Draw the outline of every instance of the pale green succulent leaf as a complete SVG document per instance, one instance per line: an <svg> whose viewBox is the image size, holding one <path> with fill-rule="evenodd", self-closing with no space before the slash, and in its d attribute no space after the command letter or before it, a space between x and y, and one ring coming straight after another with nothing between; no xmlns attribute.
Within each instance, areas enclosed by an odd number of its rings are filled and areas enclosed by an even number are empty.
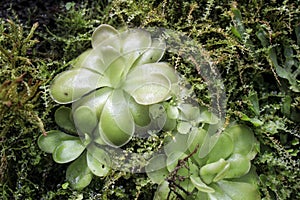
<svg viewBox="0 0 300 200"><path fill-rule="evenodd" d="M260 195L256 187L256 186L253 185L248 183L241 182L237 182L222 180L217 183L220 188L233 200L258 200L260 199Z"/></svg>
<svg viewBox="0 0 300 200"><path fill-rule="evenodd" d="M90 53L91 55L92 49L87 49L87 50L80 54L76 59L72 60L72 69L75 69L83 67L83 64L87 57L89 57ZM98 60L99 54L98 56L96 56L93 58L92 59L94 63L96 59L97 60ZM102 61L101 57L100 58Z"/></svg>
<svg viewBox="0 0 300 200"><path fill-rule="evenodd" d="M257 151L257 147L258 143L254 136L254 135L250 128L247 127L242 125L233 125L225 130L232 138L234 142L234 148L233 152L241 155L246 156L254 157Z"/></svg>
<svg viewBox="0 0 300 200"><path fill-rule="evenodd" d="M175 129L177 124L177 123L176 119L174 119L166 118L165 125L164 123L163 130L166 131L171 131Z"/></svg>
<svg viewBox="0 0 300 200"><path fill-rule="evenodd" d="M191 131L192 127L192 124L190 122L184 121L182 121L178 123L177 126L177 131L182 134L187 134Z"/></svg>
<svg viewBox="0 0 300 200"><path fill-rule="evenodd" d="M138 104L133 98L129 98L129 108L132 115L134 119L135 124L142 127L147 126L151 121L149 110L149 106Z"/></svg>
<svg viewBox="0 0 300 200"><path fill-rule="evenodd" d="M144 105L149 105L161 102L166 100L170 98L171 88L171 83L169 79L165 75L158 73L146 74L142 73L138 75L140 76L132 77L133 76L128 76L126 82L124 86L124 90L130 94L135 100L138 103Z"/></svg>
<svg viewBox="0 0 300 200"><path fill-rule="evenodd" d="M207 164L201 167L200 172L201 179L207 184L210 184L216 176L218 174L228 168L228 162L221 158L221 159L215 162Z"/></svg>
<svg viewBox="0 0 300 200"><path fill-rule="evenodd" d="M140 76L142 76L154 74L162 74L166 76L170 81L172 83L176 83L177 85L178 80L178 76L176 73L175 69L171 67L168 63L160 62L158 63L150 63L137 66L130 71L128 75L128 79L132 79L137 78Z"/></svg>
<svg viewBox="0 0 300 200"><path fill-rule="evenodd" d="M80 55L76 62L74 66L74 68L84 68L94 72L100 75L103 75L108 68L117 60L123 57L121 55L117 50L110 46L102 46L102 45L98 47L91 50L89 50ZM103 78L105 79L109 79L109 77L104 76Z"/></svg>
<svg viewBox="0 0 300 200"><path fill-rule="evenodd" d="M191 158L195 164L196 162L198 166L201 166L206 164L206 160L204 159L199 157L199 150L203 142L206 135L207 135L207 131L205 130L206 129L193 127L191 131L188 135L188 142L187 140L188 148L188 152L193 153L191 157Z"/></svg>
<svg viewBox="0 0 300 200"><path fill-rule="evenodd" d="M107 100L111 95L113 91L114 90L108 87L104 87L102 88L97 90L83 97L79 100L73 103L72 106L73 110L75 110L81 106L86 106L88 107L96 113L98 120L105 105Z"/></svg>
<svg viewBox="0 0 300 200"><path fill-rule="evenodd" d="M94 175L95 174L97 176L101 176L99 177L105 176L109 173L110 169L111 163L108 153L104 150L95 146L96 145L92 145L88 148L87 157L87 164L90 169Z"/></svg>
<svg viewBox="0 0 300 200"><path fill-rule="evenodd" d="M100 132L99 128L96 128L93 133L93 141L95 144L102 145L106 145L106 143L103 139L100 133Z"/></svg>
<svg viewBox="0 0 300 200"><path fill-rule="evenodd" d="M38 145L41 150L46 152L49 153L53 153L56 147L60 145L63 141L68 140L74 140L78 139L78 137L72 136L60 131L56 130L52 130L48 132L47 131L47 135L40 135L38 139Z"/></svg>
<svg viewBox="0 0 300 200"><path fill-rule="evenodd" d="M169 156L174 152L181 152L183 153L187 151L188 147L188 139L189 135L187 134L181 134L177 133L176 135L171 138L170 139L166 145L164 145L164 150L167 156Z"/></svg>
<svg viewBox="0 0 300 200"><path fill-rule="evenodd" d="M130 140L134 133L135 127L134 120L130 112L128 101L124 95L123 91L118 89L113 91L112 95L109 97L101 114L99 125L99 130L103 140L109 145L118 147L124 145Z"/></svg>
<svg viewBox="0 0 300 200"><path fill-rule="evenodd" d="M201 110L200 115L198 119L198 122L212 124L217 124L219 121L218 117L216 115L209 111L205 109L206 110Z"/></svg>
<svg viewBox="0 0 300 200"><path fill-rule="evenodd" d="M97 146L97 144L93 144L95 143L92 144L87 147L88 152L92 154L94 158L98 160L99 162L104 164L108 167L111 167L112 165L112 161L109 155L105 150L100 147L102 146Z"/></svg>
<svg viewBox="0 0 300 200"><path fill-rule="evenodd" d="M82 143L82 142L78 137L77 139L71 140L65 140L63 141L54 149L53 154L53 160L58 163L67 163L72 161L79 157L85 149L85 147Z"/></svg>
<svg viewBox="0 0 300 200"><path fill-rule="evenodd" d="M208 196L208 193L204 192L198 191L195 198L193 199L197 199L198 200L198 199L201 200L210 200Z"/></svg>
<svg viewBox="0 0 300 200"><path fill-rule="evenodd" d="M70 185L73 189L80 190L84 188L89 185L92 180L93 175L89 168L88 169L86 158L86 154L84 153L77 159L72 163L71 163L67 169L66 174L66 178Z"/></svg>
<svg viewBox="0 0 300 200"><path fill-rule="evenodd" d="M117 88L119 87L125 77L126 73L125 75L126 66L124 57L121 57L121 56L111 61L111 62L104 73L105 77L107 77L108 78L110 82L112 87Z"/></svg>
<svg viewBox="0 0 300 200"><path fill-rule="evenodd" d="M151 47L150 47L138 58L134 64L134 66L142 65L142 64L158 62L163 56L166 48L166 44L164 40L155 38L156 39L152 39L152 42Z"/></svg>
<svg viewBox="0 0 300 200"><path fill-rule="evenodd" d="M215 162L222 158L226 159L227 158L233 153L234 145L232 138L227 134L226 133L222 133L220 136L216 135L212 136L213 137L218 137L217 140L217 142L207 156L207 163L210 163Z"/></svg>
<svg viewBox="0 0 300 200"><path fill-rule="evenodd" d="M88 49L77 57L73 65L72 71L74 69L83 68L90 69L88 70L94 71L100 74L103 74L105 66L105 64L103 60L103 56L99 52L92 49Z"/></svg>
<svg viewBox="0 0 300 200"><path fill-rule="evenodd" d="M190 179L193 184L198 190L199 191L207 193L211 193L215 192L215 190L204 183L199 176L193 175L194 176L190 176Z"/></svg>
<svg viewBox="0 0 300 200"><path fill-rule="evenodd" d="M98 123L98 119L95 110L87 106L80 106L74 111L73 116L75 124L80 133L86 133L90 135L92 134L93 130L97 127Z"/></svg>
<svg viewBox="0 0 300 200"><path fill-rule="evenodd" d="M216 184L214 183L209 186L215 190L213 193L206 193L208 197L209 200L231 200L233 199ZM240 200L242 200L241 198Z"/></svg>
<svg viewBox="0 0 300 200"><path fill-rule="evenodd" d="M138 51L144 51L148 49L151 46L152 42L150 33L146 31L139 29L131 29L133 30L128 30L121 34L122 40L122 49L121 51L126 54L127 53Z"/></svg>
<svg viewBox="0 0 300 200"><path fill-rule="evenodd" d="M164 181L167 177L169 173L169 172L166 167L166 156L163 154L159 154L157 155L156 155L150 159L148 164L145 168L147 174L151 181L155 183L160 184L164 182Z"/></svg>
<svg viewBox="0 0 300 200"><path fill-rule="evenodd" d="M132 29L134 30L129 30L123 33L121 33L122 43L121 50L122 54L126 59L126 63L129 68L128 69L131 67L138 57L139 57L147 50L151 47L152 39L151 41L151 36L149 32L139 29Z"/></svg>
<svg viewBox="0 0 300 200"><path fill-rule="evenodd" d="M200 111L198 107L191 104L185 103L181 104L178 107L180 111L180 114L179 119L186 121L197 121L197 119L198 119L200 115Z"/></svg>
<svg viewBox="0 0 300 200"><path fill-rule="evenodd" d="M117 35L118 37L119 33L116 29L111 26L106 24L101 24L103 25L98 26L94 32L93 31L92 38L92 45L94 49L100 45L110 45L114 47L118 43L113 43L113 41L117 40Z"/></svg>
<svg viewBox="0 0 300 200"><path fill-rule="evenodd" d="M167 108L166 111L167 109L167 114L168 118L173 119L177 119L179 116L179 111L177 107L176 106L168 105L167 104Z"/></svg>
<svg viewBox="0 0 300 200"><path fill-rule="evenodd" d="M98 48L94 49L96 55L97 54L101 54L103 61L105 65L106 66L102 68L103 70L103 72L116 60L123 56L119 51L110 46L99 46Z"/></svg>
<svg viewBox="0 0 300 200"><path fill-rule="evenodd" d="M219 182L217 181L221 180L226 177L227 173L227 171L229 171L231 165L229 164L231 163L227 163L223 169L217 173L215 177L213 178L213 182Z"/></svg>
<svg viewBox="0 0 300 200"><path fill-rule="evenodd" d="M169 64L162 62L158 62L160 63L150 63L137 66L131 70L128 74L127 80L125 80L129 82L128 84L127 82L128 86L132 86L131 85L130 81L133 80L135 81L144 79L142 77L152 76L150 75L153 74L162 74L168 78L169 82L176 84L178 83L178 76L176 73L175 69L169 66Z"/></svg>
<svg viewBox="0 0 300 200"><path fill-rule="evenodd" d="M56 110L54 116L56 124L62 128L67 131L74 132L76 132L76 130L74 122L72 116L72 112L71 108L63 106L62 106Z"/></svg>
<svg viewBox="0 0 300 200"><path fill-rule="evenodd" d="M93 71L83 68L78 69L70 70L63 72L55 77L50 87L50 94L57 103L64 104L70 103L75 101L79 99L84 95L100 87L109 85L109 83L104 79L102 75L98 74Z"/></svg>
<svg viewBox="0 0 300 200"><path fill-rule="evenodd" d="M251 163L249 159L247 157L240 154L234 154L226 161L230 163L230 167L226 174L225 178L235 178L240 177L248 173L251 167Z"/></svg>
<svg viewBox="0 0 300 200"><path fill-rule="evenodd" d="M250 170L246 175L236 178L229 179L232 181L237 182L245 182L253 185L257 187L258 182L259 178L258 180L258 175L257 175L255 166L252 165Z"/></svg>
<svg viewBox="0 0 300 200"><path fill-rule="evenodd" d="M188 141L187 142L189 151L192 152L196 149L197 145L199 149L199 146L202 144L206 134L206 130L201 128L192 128L192 129L188 137ZM193 157L197 157L197 160L199 160L198 155L198 153L195 153Z"/></svg>

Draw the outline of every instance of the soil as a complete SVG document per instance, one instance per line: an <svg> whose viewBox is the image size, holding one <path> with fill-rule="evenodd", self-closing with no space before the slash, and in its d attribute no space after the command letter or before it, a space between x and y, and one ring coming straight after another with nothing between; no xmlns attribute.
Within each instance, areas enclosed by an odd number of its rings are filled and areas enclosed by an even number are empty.
<svg viewBox="0 0 300 200"><path fill-rule="evenodd" d="M38 22L40 25L40 27L47 26L52 26L54 23L54 17L58 12L62 12L60 6L65 1L57 0L46 0L48 1L40 0L1 0L0 5L0 18L7 19L18 19L22 24L31 26L33 23Z"/></svg>

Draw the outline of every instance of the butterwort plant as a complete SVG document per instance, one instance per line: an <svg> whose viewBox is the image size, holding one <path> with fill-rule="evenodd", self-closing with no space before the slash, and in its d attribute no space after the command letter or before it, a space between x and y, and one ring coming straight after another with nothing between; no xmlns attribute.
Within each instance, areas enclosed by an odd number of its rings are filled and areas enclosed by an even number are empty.
<svg viewBox="0 0 300 200"><path fill-rule="evenodd" d="M67 180L74 189L81 189L87 186L94 176L106 176L111 166L111 161L103 146L114 148L121 147L128 143L135 133L145 131L149 128L162 129L166 120L166 116L162 118L160 113L161 103L167 101L175 95L178 79L174 69L165 62L159 62L163 56L166 46L165 42L158 38L152 38L148 32L139 29L127 30L120 32L108 25L100 25L94 32L92 36L92 47L80 55L74 62L71 68L55 77L50 87L50 93L54 101L60 104L72 104L72 108L62 107L55 112L55 120L62 130L50 130L47 135L41 135L38 140L39 147L47 153L51 153L55 163L70 163L66 173Z"/></svg>
<svg viewBox="0 0 300 200"><path fill-rule="evenodd" d="M173 94L177 85L178 79L174 69L164 62L159 62L165 51L166 45L164 41L160 39L151 37L150 33L138 29L128 30L120 32L108 25L100 25L94 32L92 36L92 48L80 55L74 64L72 68L58 75L54 80L51 86L50 91L52 96L55 101L61 104L73 103L73 112L75 125L80 129L83 119L87 115L92 118L91 122L97 123L97 138L107 145L116 147L120 147L129 142L135 132L137 126L147 126L151 120L149 117L149 106L155 104L168 100Z"/></svg>
<svg viewBox="0 0 300 200"><path fill-rule="evenodd" d="M160 154L152 158L146 168L147 175L154 183L159 184L153 200L172 199L176 199L180 196L183 199L195 199L213 200L217 199L240 200L255 200L260 199L257 183L258 177L253 166L251 166L251 161L255 156L259 150L259 144L255 138L253 133L247 126L235 124L232 124L221 133L223 134L213 136L218 138L217 142L206 156L202 157L198 148L203 142L207 134L206 126L195 128L188 134L177 134L175 138L175 142L165 146L164 150L164 154Z"/></svg>

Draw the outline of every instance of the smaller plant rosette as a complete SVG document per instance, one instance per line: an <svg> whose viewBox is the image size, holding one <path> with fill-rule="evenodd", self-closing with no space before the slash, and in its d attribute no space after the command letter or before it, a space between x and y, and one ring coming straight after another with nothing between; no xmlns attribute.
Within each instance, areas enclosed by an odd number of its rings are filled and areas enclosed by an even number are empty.
<svg viewBox="0 0 300 200"><path fill-rule="evenodd" d="M138 127L144 127L155 126L149 117L149 106L165 101L171 98L178 84L178 77L174 69L164 62L159 62L165 51L166 45L163 40L156 38L152 38L148 32L138 29L128 30L120 32L108 25L100 25L94 32L92 36L92 49L88 50L79 56L72 68L58 75L54 80L50 88L51 95L54 100L61 104L73 103L73 112L75 125L81 134L85 134L80 128L87 115L91 121L97 123L96 137L100 143L115 147L121 147L130 141Z"/></svg>
<svg viewBox="0 0 300 200"><path fill-rule="evenodd" d="M184 199L203 199L212 200L216 199L241 200L256 200L261 198L258 190L257 183L258 177L253 167L251 167L251 161L255 156L259 150L259 145L252 132L248 127L241 125L233 125L223 130L212 150L204 157L200 157L198 146L203 142L208 131L203 128L195 129L189 134L177 134L173 143L165 147L165 153L151 158L146 168L147 175L153 182L159 185L154 198L155 200L164 199L174 199L180 196ZM187 149L184 153L182 149Z"/></svg>
<svg viewBox="0 0 300 200"><path fill-rule="evenodd" d="M41 134L38 140L38 145L40 149L48 153L51 153L54 161L61 164L68 163L72 162L68 167L66 173L66 179L72 188L80 190L89 185L94 175L100 177L104 177L109 173L111 164L110 165L111 160L107 152L102 149L97 147L97 144L91 141L87 133L85 138L80 138L77 133L74 122L73 122L71 109L67 107L61 107L55 111L55 122L64 130L52 130L48 132L46 136ZM89 126L85 126L80 128L84 131L89 134L91 130ZM65 133L66 132L73 133L72 135Z"/></svg>

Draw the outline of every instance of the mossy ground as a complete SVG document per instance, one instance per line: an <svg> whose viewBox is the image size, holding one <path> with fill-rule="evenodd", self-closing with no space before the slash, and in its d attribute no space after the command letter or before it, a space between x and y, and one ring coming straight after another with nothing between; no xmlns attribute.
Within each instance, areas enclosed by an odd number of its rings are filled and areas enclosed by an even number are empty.
<svg viewBox="0 0 300 200"><path fill-rule="evenodd" d="M116 27L143 27L158 26L183 32L203 45L220 72L225 85L227 96L227 118L250 126L261 144L261 151L254 161L260 180L259 185L262 197L266 199L300 199L300 168L299 164L300 110L300 1L238 1L240 2L217 0L200 1L192 0L187 1L169 0L160 1L152 0L143 1L139 0L83 1L79 3L64 1L17 1L1 1L0 8L0 138L1 153L0 176L0 199L151 199L155 188L146 178L145 174L115 173L104 179L94 179L91 185L81 191L72 191L65 182L66 165L55 164L50 155L41 152L37 145L37 137L46 130L57 128L54 122L53 114L58 105L51 100L48 89L50 82L55 75L68 67L68 63L90 46L90 35L99 24L106 23ZM177 55L170 55L167 59L170 63L177 64L179 72L185 75L194 87L200 102L207 103L208 101L203 90L206 86L200 81L193 67L185 63L178 64ZM35 22L40 23L36 28Z"/></svg>

